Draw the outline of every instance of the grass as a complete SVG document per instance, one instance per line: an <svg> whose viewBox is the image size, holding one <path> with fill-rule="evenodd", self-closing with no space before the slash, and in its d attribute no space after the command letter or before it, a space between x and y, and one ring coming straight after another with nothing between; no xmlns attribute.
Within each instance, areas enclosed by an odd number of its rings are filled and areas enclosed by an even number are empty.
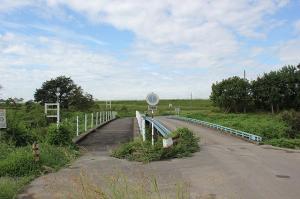
<svg viewBox="0 0 300 199"><path fill-rule="evenodd" d="M68 196L68 198L79 198L92 199L96 198L101 199L186 199L190 198L189 187L187 183L181 181L179 182L173 182L168 184L168 192L164 193L161 190L157 176L148 175L144 173L140 175L140 177L134 180L130 179L127 175L120 171L116 171L111 175L103 177L103 182L101 187L97 186L93 181L87 174L86 172L81 171L80 176L78 182L75 186L76 191L74 190L73 194ZM166 186L164 184L164 189Z"/></svg>
<svg viewBox="0 0 300 199"><path fill-rule="evenodd" d="M6 199L15 198L17 193L28 183L35 177L33 176L28 176L24 177L0 177L0 198L2 199Z"/></svg>
<svg viewBox="0 0 300 199"><path fill-rule="evenodd" d="M176 137L176 143L172 146L168 148L163 148L162 144L162 140L160 139L155 142L154 146L152 146L150 141L143 142L141 139L137 139L128 143L125 143L121 145L112 152L112 156L114 157L131 160L143 162L157 161L160 160L174 158L179 158L189 156L193 153L199 151L199 138L195 137L193 133L189 129L185 128L181 128L172 133L172 137Z"/></svg>
<svg viewBox="0 0 300 199"><path fill-rule="evenodd" d="M269 139L280 138L284 136L287 129L287 125L283 122L279 116L265 113L259 113L237 114L229 113L227 114L218 112L206 111L202 111L197 113L191 113L185 114L185 116L221 125L235 129L262 136L264 140L265 139Z"/></svg>
<svg viewBox="0 0 300 199"><path fill-rule="evenodd" d="M273 139L265 141L264 144L271 144L269 145L280 147L294 149L300 149L300 139L291 139L281 138L279 139Z"/></svg>
<svg viewBox="0 0 300 199"><path fill-rule="evenodd" d="M40 161L35 163L33 156L31 146L19 147L15 147L1 142L0 147L0 152L1 156L0 163L0 198L14 198L17 193L22 187L33 179L37 176L50 171L55 171L75 159L78 154L78 152L71 148L65 147L60 147L54 146L47 144L40 144Z"/></svg>

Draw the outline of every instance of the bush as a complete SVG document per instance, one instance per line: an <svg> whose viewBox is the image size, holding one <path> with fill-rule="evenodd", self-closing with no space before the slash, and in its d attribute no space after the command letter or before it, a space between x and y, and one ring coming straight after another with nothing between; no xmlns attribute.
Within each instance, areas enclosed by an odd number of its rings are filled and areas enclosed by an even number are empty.
<svg viewBox="0 0 300 199"><path fill-rule="evenodd" d="M282 112L281 116L284 122L285 121L288 125L288 129L286 131L287 137L290 138L299 138L300 136L300 113L292 110L293 111L286 111Z"/></svg>
<svg viewBox="0 0 300 199"><path fill-rule="evenodd" d="M264 142L264 144L269 144L274 146L287 148L296 149L300 149L300 139L288 139L283 138L279 139L275 139L269 140Z"/></svg>
<svg viewBox="0 0 300 199"><path fill-rule="evenodd" d="M4 140L6 140L6 142L11 142L13 143L17 146L25 146L28 144L29 144L33 143L34 139L34 138L27 128L25 123L23 121L16 119L14 120L8 120L8 127L6 131L3 135Z"/></svg>
<svg viewBox="0 0 300 199"><path fill-rule="evenodd" d="M50 167L54 169L57 169L66 164L72 160L76 157L77 153L74 149L70 148L63 147L59 147L46 144L40 144L40 161L35 163L32 151L31 146L22 147L16 148L12 151L4 158L0 160L0 177L7 176L16 177L29 176L33 176L38 174L43 171L43 166Z"/></svg>
<svg viewBox="0 0 300 199"><path fill-rule="evenodd" d="M54 145L63 146L72 145L72 136L73 138L72 131L72 127L67 123L63 123L57 128L56 124L53 124L49 126L46 140L47 140L47 143Z"/></svg>
<svg viewBox="0 0 300 199"><path fill-rule="evenodd" d="M23 147L17 148L12 152L7 155L6 158L0 161L0 177L5 176L18 176L33 175L37 174L38 171L41 165L36 163L35 164L30 145L26 147Z"/></svg>
<svg viewBox="0 0 300 199"><path fill-rule="evenodd" d="M163 148L162 143L162 138L159 138L155 143L153 147L150 141L144 141L137 139L131 142L123 144L116 149L112 152L112 156L114 157L143 162L147 162L160 160L174 158L179 158L189 156L193 153L199 150L199 146L198 144L199 138L196 138L192 132L186 128L182 128L184 129L179 129L172 133L172 137L177 137L176 143L172 146L168 148Z"/></svg>

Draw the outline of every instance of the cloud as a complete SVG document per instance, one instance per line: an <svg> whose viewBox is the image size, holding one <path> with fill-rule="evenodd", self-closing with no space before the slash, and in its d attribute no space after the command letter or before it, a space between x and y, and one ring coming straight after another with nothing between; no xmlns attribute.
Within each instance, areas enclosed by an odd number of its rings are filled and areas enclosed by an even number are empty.
<svg viewBox="0 0 300 199"><path fill-rule="evenodd" d="M299 54L300 50L300 38L296 38L285 42L278 46L278 55L281 62L286 65L298 65L300 62Z"/></svg>
<svg viewBox="0 0 300 199"><path fill-rule="evenodd" d="M295 32L300 35L300 20L299 20L295 22L294 25Z"/></svg>
<svg viewBox="0 0 300 199"><path fill-rule="evenodd" d="M243 0L239 1L223 0L218 1L172 0L113 0L90 1L74 0L59 0L35 1L5 1L0 7L0 12L6 12L26 6L32 6L37 16L43 19L46 24L21 24L4 21L8 30L16 30L31 27L40 31L40 35L35 35L9 32L0 36L0 65L1 83L5 89L6 96L13 96L20 95L27 99L32 97L32 92L46 80L59 75L70 76L87 91L91 93L97 98L116 99L129 99L143 98L147 92L156 91L163 98L179 98L188 97L192 91L195 97L201 97L205 98L209 96L211 83L232 75L243 75L244 65L251 79L272 67L260 62L256 58L266 51L266 47L258 45L248 46L246 41L253 41L257 43L267 40L269 32L285 23L285 20L275 20L272 16L287 4L288 0L265 0L261 1ZM88 34L79 34L71 28L78 25L77 20L81 20L82 15L94 26L101 24L109 25L119 30L131 31L134 35L134 41L126 51L116 55L108 51L102 52L90 47L89 42L102 46L110 45ZM282 62L291 63L297 62L299 40L295 39L279 44L275 44L274 51ZM120 60L118 56L125 56L126 60ZM48 23L56 20L62 23ZM64 24L68 24L68 28L63 28Z"/></svg>
<svg viewBox="0 0 300 199"><path fill-rule="evenodd" d="M216 1L200 1L188 0L184 1L184 6L182 0L167 0L163 1L159 0L148 1L144 0L135 0L113 1L106 0L100 1L88 1L83 2L79 0L48 0L49 5L54 6L65 5L78 12L83 14L94 23L108 23L121 30L129 30L136 34L136 40L131 51L138 56L142 56L149 61L163 66L198 67L211 67L223 60L234 59L240 50L241 45L235 34L237 34L241 37L256 39L265 39L269 30L263 27L277 26L278 22L267 18L289 2L285 0L244 1L232 1L228 0Z"/></svg>

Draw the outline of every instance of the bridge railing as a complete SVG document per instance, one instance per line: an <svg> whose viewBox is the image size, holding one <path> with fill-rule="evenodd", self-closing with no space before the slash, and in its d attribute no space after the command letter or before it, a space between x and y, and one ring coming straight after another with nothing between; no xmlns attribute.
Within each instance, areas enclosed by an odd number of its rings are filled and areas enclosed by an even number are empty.
<svg viewBox="0 0 300 199"><path fill-rule="evenodd" d="M222 126L217 124L211 123L204 121L191 118L176 116L170 116L167 118L175 119L192 123L197 124L199 124L207 127L216 129L230 134L236 136L249 140L249 141L260 142L262 141L262 137L257 135L234 129Z"/></svg>
<svg viewBox="0 0 300 199"><path fill-rule="evenodd" d="M146 139L146 137L145 133L146 135L145 128L145 122L144 115L140 114L140 112L138 111L136 111L136 118L138 123L139 131L142 136L144 142Z"/></svg>
<svg viewBox="0 0 300 199"><path fill-rule="evenodd" d="M153 123L154 128L164 137L166 137L171 133L169 129L168 129L162 124L157 120L153 118L149 117L147 117L139 112L140 111L136 111L136 118L138 123L140 134L141 132L141 136L142 135L144 142L146 138L145 133L145 121L147 121L151 123L151 124Z"/></svg>
<svg viewBox="0 0 300 199"><path fill-rule="evenodd" d="M82 133L84 133L91 129L97 128L98 127L111 120L115 119L117 115L117 112L111 111L101 111L99 112L85 113L79 116L78 114L72 121L75 126L76 136L78 136Z"/></svg>
<svg viewBox="0 0 300 199"><path fill-rule="evenodd" d="M169 137L167 136L171 134L171 131L168 129L162 124L157 120L154 119L150 117L144 117L146 121L147 121L151 123L153 122L153 124L156 130L164 137Z"/></svg>

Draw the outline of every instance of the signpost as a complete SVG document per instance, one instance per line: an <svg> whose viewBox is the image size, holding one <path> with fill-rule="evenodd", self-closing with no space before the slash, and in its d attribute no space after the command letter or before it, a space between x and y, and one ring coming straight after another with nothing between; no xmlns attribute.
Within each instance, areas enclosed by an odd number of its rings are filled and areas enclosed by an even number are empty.
<svg viewBox="0 0 300 199"><path fill-rule="evenodd" d="M151 111L152 117L153 119L154 111L157 110L157 104L159 103L159 99L158 95L152 92L153 93L149 93L146 98L146 100L148 104L148 110ZM152 121L152 145L154 145L154 125Z"/></svg>
<svg viewBox="0 0 300 199"><path fill-rule="evenodd" d="M3 128L7 128L6 117L6 110L4 109L0 109L0 129Z"/></svg>

